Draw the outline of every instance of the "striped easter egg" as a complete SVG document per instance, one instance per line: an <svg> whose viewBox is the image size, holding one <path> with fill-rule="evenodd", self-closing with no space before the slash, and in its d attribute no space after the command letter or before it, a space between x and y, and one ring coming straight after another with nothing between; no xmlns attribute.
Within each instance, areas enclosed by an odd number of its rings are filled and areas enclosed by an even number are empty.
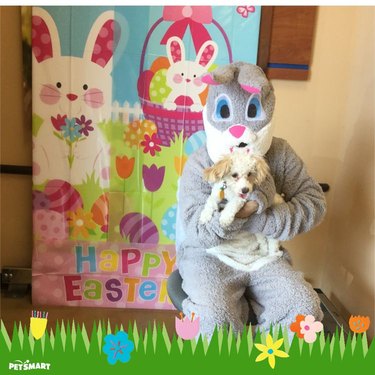
<svg viewBox="0 0 375 375"><path fill-rule="evenodd" d="M105 226L108 225L108 210L109 204L108 197L108 193L107 193L100 195L91 208L92 218L95 223L101 226Z"/></svg>
<svg viewBox="0 0 375 375"><path fill-rule="evenodd" d="M146 243L155 244L159 242L159 235L158 230L156 226L150 218L145 215L138 213L134 212L125 215L120 222L120 233L123 237L128 239L132 243Z"/></svg>
<svg viewBox="0 0 375 375"><path fill-rule="evenodd" d="M206 136L205 131L201 130L191 135L187 140L185 146L185 154L190 155L201 147L206 143Z"/></svg>
<svg viewBox="0 0 375 375"><path fill-rule="evenodd" d="M49 209L58 212L63 213L69 211L76 211L76 208L83 207L83 203L80 195L78 191L69 183L63 180L54 179L56 180L50 180L47 184L44 192L49 200L50 204Z"/></svg>

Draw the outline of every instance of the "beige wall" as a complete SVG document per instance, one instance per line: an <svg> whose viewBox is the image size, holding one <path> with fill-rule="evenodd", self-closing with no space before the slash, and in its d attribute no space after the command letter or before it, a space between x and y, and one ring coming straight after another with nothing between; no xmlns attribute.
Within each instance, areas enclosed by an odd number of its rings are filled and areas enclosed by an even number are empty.
<svg viewBox="0 0 375 375"><path fill-rule="evenodd" d="M374 322L374 246L374 108L374 8L320 7L319 11L312 67L312 76L309 82L274 81L277 98L275 117L277 135L287 139L305 161L311 174L320 182L328 182L332 190L327 194L328 212L325 222L312 232L298 237L286 245L291 250L296 268L303 270L306 276L316 287L320 287L344 313L369 315ZM17 8L0 8L1 30L1 163L30 164L31 136L29 125L23 125L20 45L18 40L20 28ZM1 176L1 261L3 265L31 266L31 211L30 178L14 176Z"/></svg>
<svg viewBox="0 0 375 375"><path fill-rule="evenodd" d="M309 233L298 237L286 245L291 250L296 267L304 271L307 278L316 286L321 288L340 309L345 317L347 313L369 315L374 323L374 304L375 282L374 255L374 79L374 31L375 13L372 7L320 7L317 22L311 79L307 82L273 81L276 92L277 106L275 117L277 135L287 139L305 161L310 172L319 182L328 182L332 190L327 194L328 212L325 221L321 226Z"/></svg>
<svg viewBox="0 0 375 375"><path fill-rule="evenodd" d="M30 121L24 121L23 110L22 57L20 11L19 7L0 7L0 75L1 79L0 100L1 155L0 159L2 164L31 165L31 126ZM0 185L1 193L0 207L1 213L1 225L0 229L1 241L1 266L10 266L31 267L32 236L31 223L31 177L27 176L7 175L1 175L1 181Z"/></svg>

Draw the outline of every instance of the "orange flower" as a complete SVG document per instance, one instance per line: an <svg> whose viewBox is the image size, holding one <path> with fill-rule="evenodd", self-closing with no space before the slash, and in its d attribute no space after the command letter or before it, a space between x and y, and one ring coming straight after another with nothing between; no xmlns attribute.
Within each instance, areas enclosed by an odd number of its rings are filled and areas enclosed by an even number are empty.
<svg viewBox="0 0 375 375"><path fill-rule="evenodd" d="M117 156L116 159L116 169L119 176L120 177L124 179L128 178L132 174L134 167L135 162L135 158L130 158L130 159L126 156Z"/></svg>
<svg viewBox="0 0 375 375"><path fill-rule="evenodd" d="M355 333L362 333L366 332L369 328L370 324L370 318L367 316L354 316L352 315L349 320L349 325L351 330Z"/></svg>
<svg viewBox="0 0 375 375"><path fill-rule="evenodd" d="M301 333L301 329L300 324L305 318L305 316L303 315L297 315L296 317L296 321L291 324L290 326L290 330L293 332L297 333L297 336L300 338L304 338L304 334Z"/></svg>
<svg viewBox="0 0 375 375"><path fill-rule="evenodd" d="M68 223L71 228L73 228L72 233L72 238L76 238L80 235L85 238L89 238L89 230L95 229L96 225L92 219L92 212L84 212L82 208L78 208L75 212L72 211L68 212Z"/></svg>
<svg viewBox="0 0 375 375"><path fill-rule="evenodd" d="M175 169L178 175L181 176L182 174L183 169L187 160L187 157L185 156L181 156L183 157L175 157L174 160Z"/></svg>

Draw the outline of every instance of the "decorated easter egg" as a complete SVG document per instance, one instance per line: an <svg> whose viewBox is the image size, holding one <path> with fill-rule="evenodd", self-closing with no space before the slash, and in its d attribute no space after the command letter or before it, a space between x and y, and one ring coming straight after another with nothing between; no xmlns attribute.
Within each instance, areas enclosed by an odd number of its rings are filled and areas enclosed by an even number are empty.
<svg viewBox="0 0 375 375"><path fill-rule="evenodd" d="M108 207L109 209L108 193L107 193L100 195L96 201L94 203L91 209L92 216L92 220L97 224L101 226L107 226L108 224Z"/></svg>
<svg viewBox="0 0 375 375"><path fill-rule="evenodd" d="M152 102L161 104L164 103L171 91L171 88L167 85L166 81L166 77L167 69L160 69L153 77L150 84L149 95Z"/></svg>
<svg viewBox="0 0 375 375"><path fill-rule="evenodd" d="M169 58L162 56L164 57L159 57L155 59L150 68L150 70L154 73L162 69L167 69L170 67L170 63L168 59Z"/></svg>
<svg viewBox="0 0 375 375"><path fill-rule="evenodd" d="M125 215L120 222L120 233L123 237L128 239L132 243L150 243L155 244L159 242L159 235L158 230L156 226L150 218L145 215L138 213L134 212Z"/></svg>
<svg viewBox="0 0 375 375"><path fill-rule="evenodd" d="M149 120L136 120L125 127L124 136L124 140L126 145L130 147L138 147L141 141L143 141L145 134L150 136L157 132L157 127L155 123Z"/></svg>
<svg viewBox="0 0 375 375"><path fill-rule="evenodd" d="M161 224L162 231L165 236L172 241L175 241L176 237L176 225L177 209L177 205L175 204L167 210L163 216Z"/></svg>
<svg viewBox="0 0 375 375"><path fill-rule="evenodd" d="M48 198L50 202L49 208L54 211L63 213L69 211L75 211L78 207L83 207L83 203L80 195L78 191L69 183L65 181L56 179L54 180L50 180L47 184L44 192Z"/></svg>
<svg viewBox="0 0 375 375"><path fill-rule="evenodd" d="M149 93L150 83L155 73L150 70L146 70L140 74L137 84L138 96L146 100L150 100Z"/></svg>
<svg viewBox="0 0 375 375"><path fill-rule="evenodd" d="M58 212L44 209L40 209L33 212L33 225L34 233L38 239L47 240L64 240L68 238L68 229L66 221L64 215Z"/></svg>
<svg viewBox="0 0 375 375"><path fill-rule="evenodd" d="M49 209L50 203L50 202L47 196L43 192L38 190L34 190L32 194L33 206L33 210L42 209Z"/></svg>
<svg viewBox="0 0 375 375"><path fill-rule="evenodd" d="M185 154L190 155L201 147L206 143L206 135L205 131L201 130L201 131L196 132L190 136L187 140L185 144Z"/></svg>

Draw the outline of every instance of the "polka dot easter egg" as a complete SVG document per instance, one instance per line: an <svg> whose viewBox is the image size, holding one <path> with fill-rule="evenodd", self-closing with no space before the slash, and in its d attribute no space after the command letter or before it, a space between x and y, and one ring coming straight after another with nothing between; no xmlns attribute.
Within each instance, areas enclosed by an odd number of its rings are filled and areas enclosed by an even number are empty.
<svg viewBox="0 0 375 375"><path fill-rule="evenodd" d="M151 219L147 216L139 213L134 212L125 215L120 222L120 233L123 237L128 239L132 243L144 243L155 244L159 242L159 235L158 230L156 226Z"/></svg>
<svg viewBox="0 0 375 375"><path fill-rule="evenodd" d="M161 226L163 234L171 241L175 241L176 237L176 221L177 209L177 205L174 205L168 209L165 213L162 219Z"/></svg>
<svg viewBox="0 0 375 375"><path fill-rule="evenodd" d="M167 85L166 80L166 75L167 69L160 69L160 70L156 72L151 81L150 85L149 96L152 102L161 104L164 103L171 91L171 88Z"/></svg>
<svg viewBox="0 0 375 375"><path fill-rule="evenodd" d="M145 135L146 134L150 136L157 133L157 127L155 123L149 120L136 120L131 123L125 128L124 137L125 144L130 147L138 147L143 140Z"/></svg>
<svg viewBox="0 0 375 375"><path fill-rule="evenodd" d="M50 202L47 196L42 192L38 190L34 190L32 194L33 206L33 210L42 209L49 209L50 203Z"/></svg>
<svg viewBox="0 0 375 375"><path fill-rule="evenodd" d="M66 222L64 215L58 212L49 210L40 209L33 212L33 221L34 233L37 239L46 240L64 240L68 238L68 230Z"/></svg>

